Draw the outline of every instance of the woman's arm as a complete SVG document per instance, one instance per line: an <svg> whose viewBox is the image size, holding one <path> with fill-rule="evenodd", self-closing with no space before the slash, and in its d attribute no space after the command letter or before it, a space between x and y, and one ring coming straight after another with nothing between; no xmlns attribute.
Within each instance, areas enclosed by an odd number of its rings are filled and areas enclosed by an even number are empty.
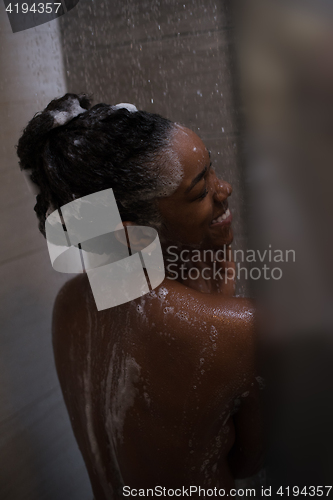
<svg viewBox="0 0 333 500"><path fill-rule="evenodd" d="M258 384L251 389L241 399L241 405L239 410L233 417L235 429L235 443L230 452L228 458L228 462L234 478L243 478L252 476L259 471L262 465L264 448L263 445L263 426Z"/></svg>

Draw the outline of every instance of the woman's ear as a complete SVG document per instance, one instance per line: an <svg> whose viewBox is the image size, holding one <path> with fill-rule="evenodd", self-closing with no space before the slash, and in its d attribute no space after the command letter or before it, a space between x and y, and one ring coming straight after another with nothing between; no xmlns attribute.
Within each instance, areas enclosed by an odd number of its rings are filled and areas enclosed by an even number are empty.
<svg viewBox="0 0 333 500"><path fill-rule="evenodd" d="M130 221L126 221L122 223L125 229L116 228L115 235L118 241L124 245L130 248L131 253L143 250L145 248L154 240L155 232L152 228L143 226L138 226L134 223Z"/></svg>

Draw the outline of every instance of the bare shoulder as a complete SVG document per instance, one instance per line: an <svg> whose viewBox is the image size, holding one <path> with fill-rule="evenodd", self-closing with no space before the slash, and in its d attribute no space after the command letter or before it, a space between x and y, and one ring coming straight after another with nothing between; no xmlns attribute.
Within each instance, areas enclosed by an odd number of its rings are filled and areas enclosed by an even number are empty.
<svg viewBox="0 0 333 500"><path fill-rule="evenodd" d="M53 309L52 324L52 335L54 347L68 337L69 333L73 328L74 323L77 327L84 328L86 323L85 312L87 308L86 306L88 302L90 307L94 307L92 295L87 277L85 274L81 274L66 282L59 291L56 298Z"/></svg>
<svg viewBox="0 0 333 500"><path fill-rule="evenodd" d="M83 295L86 295L89 290L89 282L85 274L80 274L69 280L62 286L57 295L54 306L54 311L60 308L65 311L76 305L76 303L83 299Z"/></svg>
<svg viewBox="0 0 333 500"><path fill-rule="evenodd" d="M234 339L235 343L239 342L241 339L250 342L254 335L256 318L256 311L254 303L251 299L232 297L228 297L218 294L205 294L187 287L176 281L165 279L161 285L145 296L145 301L153 314L156 321L167 325L172 329L181 324L183 328L178 328L179 335L187 335L190 330L193 339L193 327L208 326L211 330L218 329L224 336L224 338Z"/></svg>
<svg viewBox="0 0 333 500"><path fill-rule="evenodd" d="M192 359L194 363L200 363L200 359L209 360L209 367L210 375L207 379L213 384L220 383L221 378L228 380L236 393L247 390L248 385L252 383L257 374L256 361L256 344L257 338L255 314L255 306L251 300L242 298L227 297L216 294L204 294L198 291L190 289L175 281L166 279L159 287L145 297L145 305L148 318L153 318L156 331L164 331L167 338L171 338L175 341L168 347L169 351L174 344L175 357L178 353L187 359Z"/></svg>

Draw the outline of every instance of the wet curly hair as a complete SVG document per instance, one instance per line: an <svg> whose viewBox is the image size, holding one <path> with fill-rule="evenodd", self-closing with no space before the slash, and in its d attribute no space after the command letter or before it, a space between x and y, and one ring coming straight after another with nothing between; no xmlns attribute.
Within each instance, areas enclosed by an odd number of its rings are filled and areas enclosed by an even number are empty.
<svg viewBox="0 0 333 500"><path fill-rule="evenodd" d="M178 159L172 156L170 145L175 123L158 115L142 111L131 111L124 107L119 107L101 103L91 107L91 98L84 94L68 94L51 101L44 111L37 113L28 124L19 140L17 148L20 168L27 173L39 191L34 209L39 221L39 229L45 237L45 220L50 213L73 200L109 188L113 189L122 220L128 220L144 225L160 225L160 219L156 205L156 199L161 196L166 196L175 190L175 181L168 170L169 163ZM73 111L73 105L77 109L83 108L81 113L63 124L56 116L67 117Z"/></svg>

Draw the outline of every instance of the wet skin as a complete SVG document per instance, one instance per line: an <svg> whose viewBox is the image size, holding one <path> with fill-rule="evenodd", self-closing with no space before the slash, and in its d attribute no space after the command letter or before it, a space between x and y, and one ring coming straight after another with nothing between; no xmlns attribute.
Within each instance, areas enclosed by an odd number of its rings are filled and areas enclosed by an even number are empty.
<svg viewBox="0 0 333 500"><path fill-rule="evenodd" d="M258 470L262 453L258 382L257 384L255 314L253 303L249 299L233 297L233 283L209 284L202 294L196 282L165 279L158 288L141 298L114 308L98 312L86 276L80 275L64 285L56 300L53 321L53 342L56 367L75 436L86 464L96 500L119 498L122 483L133 488L152 488L159 485L171 488L194 485L209 488L234 488L234 478L249 476ZM170 243L181 248L219 248L232 242L231 224L212 225L212 221L225 211L227 197L232 193L230 185L218 179L210 167L209 154L200 139L187 129L178 126L172 146L179 156L184 172L182 183L174 194L158 202L163 219L163 227L160 234L164 249ZM206 168L204 176L189 192L192 181Z"/></svg>
<svg viewBox="0 0 333 500"><path fill-rule="evenodd" d="M180 160L184 175L181 183L176 191L170 196L159 200L158 207L163 219L163 225L160 237L166 242L174 245L176 241L183 247L187 245L203 249L217 249L232 243L233 235L231 224L212 224L213 220L217 219L228 207L227 199L232 193L231 185L217 177L211 164L210 155L200 138L192 131L184 127L178 126L173 142L172 148ZM198 182L193 183L194 179Z"/></svg>

